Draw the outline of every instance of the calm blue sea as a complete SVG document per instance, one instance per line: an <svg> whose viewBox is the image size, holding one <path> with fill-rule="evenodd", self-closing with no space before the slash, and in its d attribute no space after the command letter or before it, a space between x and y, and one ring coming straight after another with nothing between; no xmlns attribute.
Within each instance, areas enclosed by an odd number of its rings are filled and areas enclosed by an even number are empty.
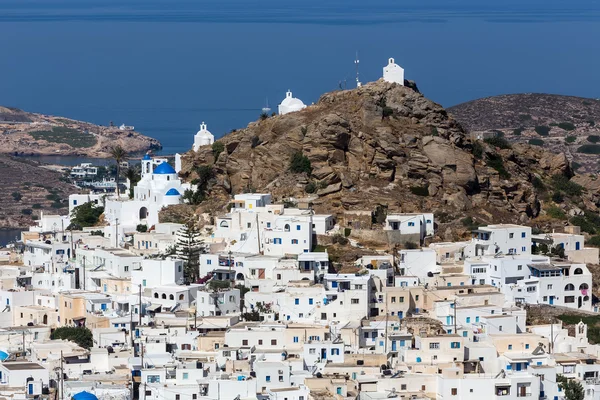
<svg viewBox="0 0 600 400"><path fill-rule="evenodd" d="M274 111L288 88L307 103L316 102L321 94L344 85L354 86L354 55L359 52L361 81L377 80L389 56L405 68L407 78L416 80L423 94L446 106L485 96L519 92L549 92L598 98L600 61L597 42L600 37L600 2L596 0L299 0L1 0L0 5L0 103L33 111L71 117L100 124L125 123L163 142L165 153L188 150L202 120L217 137L256 119L267 98Z"/></svg>

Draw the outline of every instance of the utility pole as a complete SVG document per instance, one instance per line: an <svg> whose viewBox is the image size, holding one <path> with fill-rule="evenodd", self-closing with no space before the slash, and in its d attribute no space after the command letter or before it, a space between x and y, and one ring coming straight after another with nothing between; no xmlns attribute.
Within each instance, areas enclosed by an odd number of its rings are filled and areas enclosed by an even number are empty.
<svg viewBox="0 0 600 400"><path fill-rule="evenodd" d="M86 257L84 254L83 259L83 289L85 292L86 288Z"/></svg>
<svg viewBox="0 0 600 400"><path fill-rule="evenodd" d="M551 321L551 335L549 347L549 353L552 354L554 345L553 325L554 319L555 318L552 318Z"/></svg>
<svg viewBox="0 0 600 400"><path fill-rule="evenodd" d="M388 315L387 298L387 294L386 292L385 301L385 320L384 349L384 353L387 357L387 353L388 333Z"/></svg>
<svg viewBox="0 0 600 400"><path fill-rule="evenodd" d="M117 217L115 220L115 248L117 248L119 247L118 236L118 230L119 220Z"/></svg>
<svg viewBox="0 0 600 400"><path fill-rule="evenodd" d="M140 283L139 288L139 304L138 308L139 320L139 326L142 326L142 286Z"/></svg>
<svg viewBox="0 0 600 400"><path fill-rule="evenodd" d="M25 339L25 330L23 330L22 333L23 350L22 358L23 356L24 360L26 358L26 354Z"/></svg>
<svg viewBox="0 0 600 400"><path fill-rule="evenodd" d="M232 253L230 249L228 253L228 263L229 273L230 287L233 287L234 281L234 279L232 278L232 274L231 255Z"/></svg>
<svg viewBox="0 0 600 400"><path fill-rule="evenodd" d="M144 352L143 343L140 339L140 347L141 365L142 370L144 367Z"/></svg>
<svg viewBox="0 0 600 400"><path fill-rule="evenodd" d="M260 232L259 221L258 212L256 215L256 222L257 234L257 238L258 250L259 254L262 254L261 250L260 237Z"/></svg>
<svg viewBox="0 0 600 400"><path fill-rule="evenodd" d="M63 358L63 353L61 350L60 357L60 375L60 384L61 400L64 400L64 377Z"/></svg>
<svg viewBox="0 0 600 400"><path fill-rule="evenodd" d="M456 300L454 300L453 307L454 315L453 319L454 325L454 334L457 334L457 329L456 312Z"/></svg>
<svg viewBox="0 0 600 400"><path fill-rule="evenodd" d="M131 347L134 348L133 329L133 308L130 304L130 335Z"/></svg>

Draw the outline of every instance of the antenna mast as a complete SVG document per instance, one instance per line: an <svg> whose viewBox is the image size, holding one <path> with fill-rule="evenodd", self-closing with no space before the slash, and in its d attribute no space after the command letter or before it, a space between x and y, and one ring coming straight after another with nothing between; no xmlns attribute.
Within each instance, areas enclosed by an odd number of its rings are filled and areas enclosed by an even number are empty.
<svg viewBox="0 0 600 400"><path fill-rule="evenodd" d="M356 81L357 87L360 87L362 85L359 78L359 65L360 61L358 57L358 50L356 53L355 61L354 61L356 68Z"/></svg>

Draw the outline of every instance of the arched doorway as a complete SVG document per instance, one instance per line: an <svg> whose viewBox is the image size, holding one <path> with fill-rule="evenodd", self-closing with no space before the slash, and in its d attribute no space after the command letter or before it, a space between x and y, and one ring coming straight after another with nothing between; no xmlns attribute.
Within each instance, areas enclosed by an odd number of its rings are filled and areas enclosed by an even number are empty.
<svg viewBox="0 0 600 400"><path fill-rule="evenodd" d="M238 273L236 276L236 280L243 280L245 279L243 274L242 273Z"/></svg>
<svg viewBox="0 0 600 400"><path fill-rule="evenodd" d="M582 296L578 296L578 308L581 308L582 306Z"/></svg>
<svg viewBox="0 0 600 400"><path fill-rule="evenodd" d="M43 324L46 325L48 324L48 317L46 313L43 317Z"/></svg>
<svg viewBox="0 0 600 400"><path fill-rule="evenodd" d="M147 218L148 212L147 208L145 207L141 207L139 213L139 219L142 220Z"/></svg>

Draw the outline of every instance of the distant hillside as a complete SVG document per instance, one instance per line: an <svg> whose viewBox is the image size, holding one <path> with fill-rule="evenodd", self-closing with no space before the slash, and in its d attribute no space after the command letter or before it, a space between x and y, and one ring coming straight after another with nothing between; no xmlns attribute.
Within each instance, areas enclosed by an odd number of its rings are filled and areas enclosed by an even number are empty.
<svg viewBox="0 0 600 400"><path fill-rule="evenodd" d="M564 154L546 152L540 147L518 144L513 146L474 141L447 111L415 90L408 87L377 81L352 90L337 91L324 94L316 104L298 112L262 119L225 136L218 141L223 146L205 146L184 155L182 176L189 181L201 182L208 195L199 208L223 209L233 194L248 191L272 193L276 202L291 198L309 198L316 212L342 213L356 210L375 211L381 204L390 212L434 211L440 224L438 231L441 239L451 239L456 224L463 230L477 223L506 222L534 222L551 207L547 189L569 192L553 214L562 224L567 212L575 206L595 210L598 199L569 184L572 172ZM580 181L595 190L592 183Z"/></svg>
<svg viewBox="0 0 600 400"><path fill-rule="evenodd" d="M42 167L39 163L21 158L0 155L0 186L4 192L0 199L0 228L28 227L33 224L35 219L39 218L41 213L66 215L68 211L68 198L69 194L78 192L74 186L64 181L60 172Z"/></svg>
<svg viewBox="0 0 600 400"><path fill-rule="evenodd" d="M131 153L140 153L148 150L161 148L160 143L155 139L143 135L129 128L125 128L101 126L68 118L51 116L27 112L14 108L0 106L0 153L16 155L79 155L93 157L109 157L110 148L118 144Z"/></svg>
<svg viewBox="0 0 600 400"><path fill-rule="evenodd" d="M515 94L490 97L476 100L450 107L448 111L474 136L486 137L490 135L503 135L510 143L526 143L537 146L541 146L554 153L564 152L577 171L593 173L600 170L597 156L600 152L600 100L568 96L544 94Z"/></svg>

